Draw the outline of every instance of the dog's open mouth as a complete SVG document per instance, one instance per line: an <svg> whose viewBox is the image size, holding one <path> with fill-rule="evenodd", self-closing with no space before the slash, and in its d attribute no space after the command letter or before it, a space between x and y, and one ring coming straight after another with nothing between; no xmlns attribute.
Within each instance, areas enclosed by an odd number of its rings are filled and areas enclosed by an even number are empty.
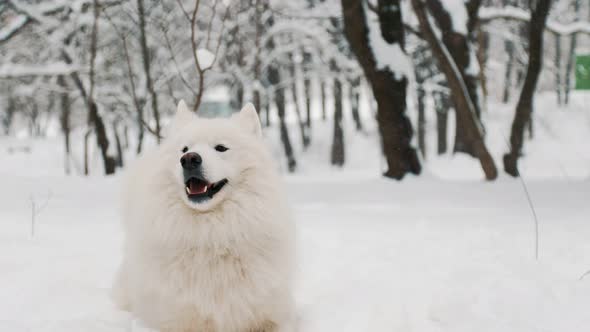
<svg viewBox="0 0 590 332"><path fill-rule="evenodd" d="M228 179L224 179L214 183L210 183L200 178L194 177L190 177L185 183L185 190L188 197L191 201L196 202L200 202L204 200L212 198L228 183Z"/></svg>

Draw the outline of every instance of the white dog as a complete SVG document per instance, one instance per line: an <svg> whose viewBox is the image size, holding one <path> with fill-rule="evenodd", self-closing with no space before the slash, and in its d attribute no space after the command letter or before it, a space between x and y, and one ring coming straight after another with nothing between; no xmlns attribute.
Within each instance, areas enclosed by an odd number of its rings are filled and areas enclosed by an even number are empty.
<svg viewBox="0 0 590 332"><path fill-rule="evenodd" d="M165 141L156 150L141 157L128 172L124 190L124 218L125 240L124 257L113 290L115 303L136 316L147 326L162 331L207 332L294 331L294 307L291 290L294 258L294 231L274 163L261 137L260 123L255 109L250 103L229 119L203 119L190 112L181 100Z"/></svg>

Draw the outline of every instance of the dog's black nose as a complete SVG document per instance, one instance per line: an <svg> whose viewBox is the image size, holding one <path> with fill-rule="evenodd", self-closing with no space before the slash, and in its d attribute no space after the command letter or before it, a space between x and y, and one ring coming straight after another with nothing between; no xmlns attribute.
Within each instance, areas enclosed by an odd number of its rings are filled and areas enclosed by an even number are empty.
<svg viewBox="0 0 590 332"><path fill-rule="evenodd" d="M193 152L190 152L185 154L181 157L180 162L183 168L187 170L192 170L197 168L201 166L202 160L201 156L197 153Z"/></svg>

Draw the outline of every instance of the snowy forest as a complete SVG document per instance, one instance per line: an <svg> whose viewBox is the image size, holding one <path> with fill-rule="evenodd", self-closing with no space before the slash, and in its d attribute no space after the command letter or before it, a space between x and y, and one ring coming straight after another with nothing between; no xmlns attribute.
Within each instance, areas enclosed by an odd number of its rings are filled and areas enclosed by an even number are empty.
<svg viewBox="0 0 590 332"><path fill-rule="evenodd" d="M425 164L441 155L465 155L479 162L484 178L494 180L502 171L517 177L519 159L526 154L528 142L535 140L536 119L569 108L574 98L576 55L590 51L590 3L578 0L539 1L439 1L272 1L268 0L136 1L30 1L4 0L0 5L0 99L1 135L8 137L61 137L63 167L66 174L115 173L130 157L162 139L164 126L182 98L198 113L200 108L228 107L237 111L247 101L253 102L264 124L266 137L282 143L276 150L286 172L298 172L301 159L314 152L324 163L346 168L348 159L364 159L363 149L353 149L349 144L357 136L373 137L367 144L379 146L382 157L375 156L385 177L401 179L408 173L419 175ZM497 141L504 142L503 151L491 151L489 145ZM535 103L535 96L552 96Z"/></svg>
<svg viewBox="0 0 590 332"><path fill-rule="evenodd" d="M248 103L255 105L262 127L262 137L278 167L297 232L297 283L295 290L299 332L405 332L541 332L587 331L590 324L590 120L590 0L0 0L0 332L145 332L152 331L113 305L109 295L117 266L122 259L121 181L139 158L164 145L181 99L199 117L229 117Z"/></svg>

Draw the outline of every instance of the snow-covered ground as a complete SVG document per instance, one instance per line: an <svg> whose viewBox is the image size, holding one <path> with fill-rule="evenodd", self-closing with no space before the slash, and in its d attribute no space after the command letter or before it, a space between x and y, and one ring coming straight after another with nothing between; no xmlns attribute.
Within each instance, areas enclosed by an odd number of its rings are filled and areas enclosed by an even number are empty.
<svg viewBox="0 0 590 332"><path fill-rule="evenodd" d="M587 331L590 324L590 275L581 278L590 268L590 157L587 147L589 128L588 113L579 111L546 110L537 123L537 138L527 146L527 155L523 163L526 185L538 219L539 259L535 259L535 222L521 181L503 176L493 183L484 183L476 161L458 157L429 155L424 175L399 182L379 178L378 143L370 127L365 135L355 135L347 128L347 169L335 170L327 166L329 142L315 144L299 159L300 174L285 177L298 226L299 270L297 293L301 332L418 331L480 332ZM110 284L120 258L121 236L117 203L120 178L62 176L61 142L59 138L42 141L0 140L0 332L145 331L128 315L115 309L108 296ZM496 158L505 150L504 142L493 130L507 131L509 114L491 110L487 113L488 143ZM18 152L8 153L8 147L26 147L31 149L30 153ZM32 203L40 210L36 215L32 235ZM292 139L297 142L296 131L292 131Z"/></svg>
<svg viewBox="0 0 590 332"><path fill-rule="evenodd" d="M300 280L297 294L302 331L556 331L584 331L590 324L590 278L579 279L590 266L590 204L590 184L555 181L530 182L528 186L539 220L539 261L534 260L534 222L519 181L505 179L493 184L414 179L400 183L369 177L350 177L340 174L337 181L308 177L288 178L288 184L299 230ZM0 192L0 331L140 331L129 316L114 309L108 297L109 286L120 257L121 236L116 201L118 179L17 176L2 174ZM50 197L46 207L36 216L35 235L31 236L31 194L40 206L45 200L49 191Z"/></svg>

